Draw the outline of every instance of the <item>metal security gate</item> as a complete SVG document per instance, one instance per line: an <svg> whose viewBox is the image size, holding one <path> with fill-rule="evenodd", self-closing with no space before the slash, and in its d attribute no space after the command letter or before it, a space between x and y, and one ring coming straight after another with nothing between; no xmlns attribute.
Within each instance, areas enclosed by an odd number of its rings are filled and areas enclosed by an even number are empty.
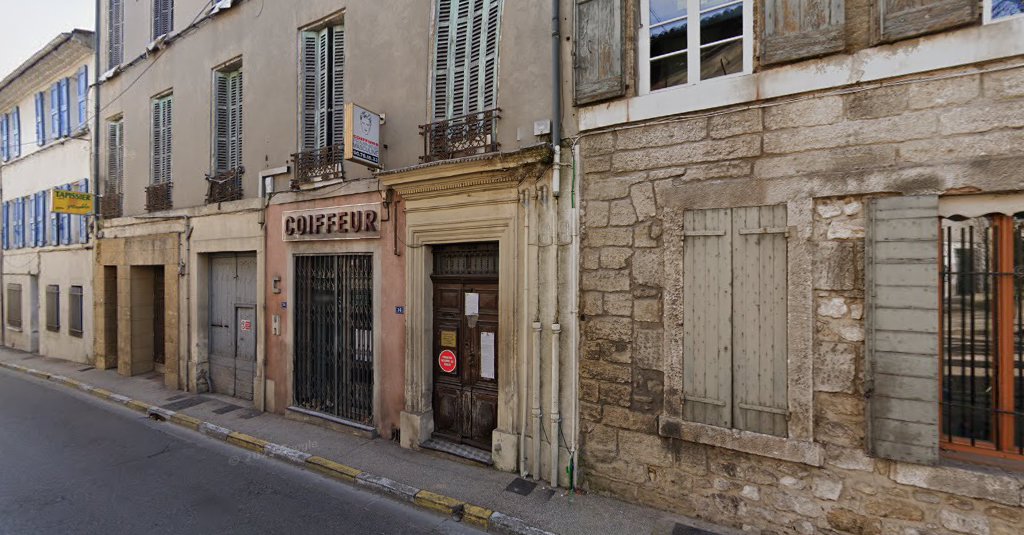
<svg viewBox="0 0 1024 535"><path fill-rule="evenodd" d="M372 255L352 254L324 256L297 256L295 260L294 363L295 402L298 407L366 425L372 425L373 409L373 344Z"/></svg>
<svg viewBox="0 0 1024 535"><path fill-rule="evenodd" d="M212 256L210 260L209 293L209 303L210 385L213 392L248 400L253 399L256 358L256 320L257 262L255 254L227 254Z"/></svg>

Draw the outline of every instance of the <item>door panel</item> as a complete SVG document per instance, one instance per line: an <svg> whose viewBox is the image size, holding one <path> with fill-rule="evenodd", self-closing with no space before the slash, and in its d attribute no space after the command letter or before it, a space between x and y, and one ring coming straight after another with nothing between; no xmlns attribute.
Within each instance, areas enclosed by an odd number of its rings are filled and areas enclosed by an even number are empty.
<svg viewBox="0 0 1024 535"><path fill-rule="evenodd" d="M230 395L235 395L235 334L234 330L235 316L235 283L236 259L232 256L215 256L210 261L209 296L209 352L211 388L213 392Z"/></svg>
<svg viewBox="0 0 1024 535"><path fill-rule="evenodd" d="M234 384L235 396L247 400L252 400L254 387L256 346L256 312L254 307L237 307L236 312L236 351Z"/></svg>

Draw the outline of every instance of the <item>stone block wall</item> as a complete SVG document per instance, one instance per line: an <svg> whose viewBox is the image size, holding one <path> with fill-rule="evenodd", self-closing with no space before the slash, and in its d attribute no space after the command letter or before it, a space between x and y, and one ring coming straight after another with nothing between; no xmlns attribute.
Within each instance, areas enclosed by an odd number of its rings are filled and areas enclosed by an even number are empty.
<svg viewBox="0 0 1024 535"><path fill-rule="evenodd" d="M938 533L1024 534L1024 476L1001 469L953 462L927 467L873 458L866 453L864 256L866 202L877 195L1024 190L1024 68L967 73L947 72L842 94L825 92L790 102L769 102L585 135L582 141L583 205L580 392L583 481L591 490L758 533L838 533L912 535ZM668 411L667 394L682 387L671 382L669 356L680 333L681 213L688 209L755 206L785 203L789 216L790 442L823 451L800 463L741 443L743 438L687 441L659 435L659 421Z"/></svg>

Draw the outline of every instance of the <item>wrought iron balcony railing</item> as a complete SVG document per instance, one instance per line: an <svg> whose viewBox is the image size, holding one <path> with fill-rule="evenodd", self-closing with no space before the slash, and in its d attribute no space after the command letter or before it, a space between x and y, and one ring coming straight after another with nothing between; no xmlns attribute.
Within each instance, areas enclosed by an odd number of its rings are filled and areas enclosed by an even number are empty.
<svg viewBox="0 0 1024 535"><path fill-rule="evenodd" d="M424 163L457 158L498 151L500 146L496 138L496 130L497 122L500 117L500 108L469 114L463 116L421 125L420 130L424 140L424 154L420 159Z"/></svg>
<svg viewBox="0 0 1024 535"><path fill-rule="evenodd" d="M239 200L243 197L243 192L241 179L244 172L244 167L239 167L234 169L223 171L212 176L208 175L206 177L208 184L208 192L206 198L206 203L209 204Z"/></svg>
<svg viewBox="0 0 1024 535"><path fill-rule="evenodd" d="M100 199L100 213L103 218L117 218L123 215L122 195L119 193L105 193ZM106 191L116 191L115 189L108 185Z"/></svg>
<svg viewBox="0 0 1024 535"><path fill-rule="evenodd" d="M168 182L150 185L146 189L146 200L145 209L150 212L165 210L173 208L172 197L172 183Z"/></svg>
<svg viewBox="0 0 1024 535"><path fill-rule="evenodd" d="M292 155L294 163L294 174L291 187L295 188L300 185L320 180L328 180L340 178L344 178L343 164L344 158L344 149L342 145L330 145L322 148L303 151Z"/></svg>

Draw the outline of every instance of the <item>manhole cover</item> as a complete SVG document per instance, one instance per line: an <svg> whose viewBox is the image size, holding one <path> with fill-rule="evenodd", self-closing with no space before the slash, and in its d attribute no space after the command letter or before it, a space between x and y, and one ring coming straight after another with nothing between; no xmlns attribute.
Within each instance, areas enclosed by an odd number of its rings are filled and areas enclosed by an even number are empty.
<svg viewBox="0 0 1024 535"><path fill-rule="evenodd" d="M536 488L537 484L522 478L516 478L507 486L505 490L524 496L528 495Z"/></svg>

